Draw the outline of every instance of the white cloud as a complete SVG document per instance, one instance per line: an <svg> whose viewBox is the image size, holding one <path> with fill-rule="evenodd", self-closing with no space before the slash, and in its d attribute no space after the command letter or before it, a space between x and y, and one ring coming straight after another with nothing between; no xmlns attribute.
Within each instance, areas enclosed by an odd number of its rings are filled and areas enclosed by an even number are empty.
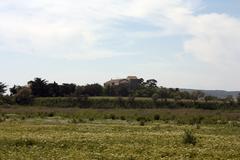
<svg viewBox="0 0 240 160"><path fill-rule="evenodd" d="M185 51L193 54L198 58L203 61L216 64L216 63L225 64L230 64L236 63L240 56L240 46L238 43L240 40L240 21L237 19L224 14L209 14L207 15L203 15L192 17L192 22L188 25L189 34L193 37L186 41L184 47Z"/></svg>
<svg viewBox="0 0 240 160"><path fill-rule="evenodd" d="M122 54L110 48L111 46L103 48L98 46L99 43L112 36L111 32L116 32L112 25L115 22L126 19L134 20L135 19L142 20L152 26L159 27L159 31L131 32L124 30L136 39L143 38L148 35L152 36L169 35L179 35L190 36L184 43L183 48L185 52L192 54L200 60L210 63L233 63L240 58L240 46L236 43L240 41L240 20L224 14L204 14L196 15L194 11L201 7L201 0L132 0L122 0L118 1L110 0L50 0L23 0L21 1L15 0L0 1L0 52L7 52L31 54L72 59L93 59L110 57Z"/></svg>

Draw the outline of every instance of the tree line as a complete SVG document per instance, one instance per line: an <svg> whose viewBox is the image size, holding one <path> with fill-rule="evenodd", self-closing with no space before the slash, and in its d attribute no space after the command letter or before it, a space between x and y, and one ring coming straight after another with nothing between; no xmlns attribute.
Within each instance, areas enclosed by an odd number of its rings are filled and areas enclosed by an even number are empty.
<svg viewBox="0 0 240 160"><path fill-rule="evenodd" d="M128 85L122 84L115 86L107 86L105 87L97 83L93 84L81 85L77 85L73 83L67 83L59 84L56 82L50 83L45 79L40 78L36 78L28 82L26 86L19 86L15 85L9 89L10 93L10 97L14 97L17 103L28 103L32 98L37 97L77 97L86 96L84 97L93 96L107 96L130 97L150 97L154 100L161 99L172 99L176 100L189 99L195 101L201 99L207 101L205 102L209 101L220 100L216 97L210 96L206 96L203 92L199 91L195 91L191 92L183 91L177 88L168 88L160 86L161 87L157 86L157 81L154 79L150 79L145 81L144 79L140 78L138 84L135 89L130 89ZM0 94L2 98L3 94L7 92L7 87L4 83L0 82ZM229 103L234 103L234 100L232 96L229 96L222 100ZM240 103L240 96L239 94L238 99Z"/></svg>

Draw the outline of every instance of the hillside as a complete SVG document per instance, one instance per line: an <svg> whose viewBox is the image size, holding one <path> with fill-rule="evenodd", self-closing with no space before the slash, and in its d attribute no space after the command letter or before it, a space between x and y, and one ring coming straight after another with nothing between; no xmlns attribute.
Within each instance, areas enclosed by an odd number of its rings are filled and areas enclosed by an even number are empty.
<svg viewBox="0 0 240 160"><path fill-rule="evenodd" d="M234 96L232 97L237 97L240 92L240 91L233 91L217 90L199 90L205 93L205 95L210 96L214 96L220 98L224 98L230 95ZM180 89L181 91L185 91L190 92L196 91L196 89Z"/></svg>

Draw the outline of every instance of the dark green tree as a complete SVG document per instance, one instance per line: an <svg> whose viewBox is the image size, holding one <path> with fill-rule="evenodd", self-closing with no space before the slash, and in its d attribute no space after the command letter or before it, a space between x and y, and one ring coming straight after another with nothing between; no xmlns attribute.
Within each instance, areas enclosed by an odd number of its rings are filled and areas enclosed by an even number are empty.
<svg viewBox="0 0 240 160"><path fill-rule="evenodd" d="M89 84L85 86L83 92L83 94L91 96L99 96L103 95L103 87L99 84Z"/></svg>
<svg viewBox="0 0 240 160"><path fill-rule="evenodd" d="M39 78L35 78L33 81L29 81L28 84L29 85L32 92L32 95L36 97L44 97L48 96L48 88L47 81L44 79Z"/></svg>
<svg viewBox="0 0 240 160"><path fill-rule="evenodd" d="M47 89L48 87L48 96L52 97L56 97L60 96L60 88L58 84L54 81L54 83L52 83L48 84Z"/></svg>
<svg viewBox="0 0 240 160"><path fill-rule="evenodd" d="M74 95L76 88L76 84L70 83L72 84L62 83L64 84L60 85L60 94L59 92L60 96L70 96Z"/></svg>
<svg viewBox="0 0 240 160"><path fill-rule="evenodd" d="M157 80L153 79L150 79L145 82L145 86L149 88L157 88Z"/></svg>
<svg viewBox="0 0 240 160"><path fill-rule="evenodd" d="M117 95L119 96L123 96L124 97L129 96L129 90L127 85L123 84L119 85L116 89Z"/></svg>
<svg viewBox="0 0 240 160"><path fill-rule="evenodd" d="M0 82L0 95L3 95L6 91L6 87L7 87L4 83Z"/></svg>
<svg viewBox="0 0 240 160"><path fill-rule="evenodd" d="M83 96L84 88L84 86L77 86L75 90L74 96L75 95L76 97L80 97Z"/></svg>
<svg viewBox="0 0 240 160"><path fill-rule="evenodd" d="M240 92L237 97L237 101L240 106Z"/></svg>
<svg viewBox="0 0 240 160"><path fill-rule="evenodd" d="M18 86L14 85L13 87L9 89L10 93L11 97L12 96L16 95L19 90L23 88L22 86Z"/></svg>

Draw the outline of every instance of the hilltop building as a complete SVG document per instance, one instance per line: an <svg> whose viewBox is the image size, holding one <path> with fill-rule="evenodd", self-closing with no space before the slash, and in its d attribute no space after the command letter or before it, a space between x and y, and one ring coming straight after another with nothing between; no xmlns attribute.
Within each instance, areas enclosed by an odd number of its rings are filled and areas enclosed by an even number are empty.
<svg viewBox="0 0 240 160"><path fill-rule="evenodd" d="M128 76L127 78L117 79L112 79L104 83L104 87L114 87L122 85L128 86L129 89L132 90L136 89L138 86L140 82L138 78L135 76Z"/></svg>

